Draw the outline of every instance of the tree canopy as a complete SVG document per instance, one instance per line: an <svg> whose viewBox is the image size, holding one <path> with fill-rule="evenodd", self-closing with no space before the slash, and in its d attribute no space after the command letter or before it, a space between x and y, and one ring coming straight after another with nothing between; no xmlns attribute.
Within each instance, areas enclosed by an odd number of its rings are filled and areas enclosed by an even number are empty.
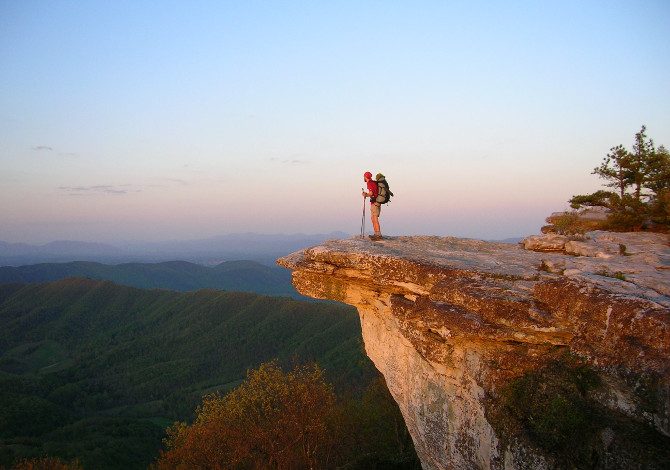
<svg viewBox="0 0 670 470"><path fill-rule="evenodd" d="M284 372L275 361L270 361L249 372L246 380L237 388L226 395L214 394L205 396L193 423L177 422L167 429L166 447L154 466L154 470L167 470L183 468L276 469L302 469L333 468L348 464L352 468L375 468L380 465L390 468L419 469L420 465L397 407L385 387L371 386L361 400L337 400L331 385L326 382L323 372L315 363L295 366L290 372Z"/></svg>

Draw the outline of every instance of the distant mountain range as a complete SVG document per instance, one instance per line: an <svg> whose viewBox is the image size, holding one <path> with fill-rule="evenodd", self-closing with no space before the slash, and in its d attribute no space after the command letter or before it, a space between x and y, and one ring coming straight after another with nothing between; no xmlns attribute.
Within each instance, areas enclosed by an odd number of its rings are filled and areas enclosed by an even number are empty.
<svg viewBox="0 0 670 470"><path fill-rule="evenodd" d="M516 244L522 241L525 237L511 237L513 238L508 238L496 240L490 240L488 241L496 242L512 244Z"/></svg>
<svg viewBox="0 0 670 470"><path fill-rule="evenodd" d="M200 265L184 261L174 261L158 263L130 263L110 265L93 262L78 261L66 263L47 263L14 267L8 266L0 267L0 284L17 283L39 283L74 277L112 281L118 284L141 288L156 288L180 291L189 291L208 288L230 291L241 291L272 295L284 295L300 298L291 283L291 275L288 270L276 266L272 267L252 261L229 261L210 267Z"/></svg>
<svg viewBox="0 0 670 470"><path fill-rule="evenodd" d="M217 264L223 261L240 260L250 260L273 266L275 259L302 248L320 243L329 239L350 237L345 232L333 232L326 234L263 234L249 233L231 234L202 239L155 242L131 242L115 244L75 241L55 241L42 245L0 242L0 265L11 266L50 262L89 261L108 263L139 262L157 262L179 259L209 265Z"/></svg>

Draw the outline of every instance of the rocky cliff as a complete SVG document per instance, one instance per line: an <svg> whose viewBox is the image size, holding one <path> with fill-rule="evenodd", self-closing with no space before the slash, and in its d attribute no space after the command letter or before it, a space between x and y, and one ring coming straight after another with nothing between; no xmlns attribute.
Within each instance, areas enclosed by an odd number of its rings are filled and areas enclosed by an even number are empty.
<svg viewBox="0 0 670 470"><path fill-rule="evenodd" d="M430 237L395 237L375 243L360 239L330 241L280 259L278 263L292 270L294 286L304 295L343 302L355 306L359 311L366 351L384 377L405 418L424 469L520 468L668 468L670 461L670 253L666 235L610 234L597 232L579 241L546 237L526 240L522 246L463 239Z"/></svg>

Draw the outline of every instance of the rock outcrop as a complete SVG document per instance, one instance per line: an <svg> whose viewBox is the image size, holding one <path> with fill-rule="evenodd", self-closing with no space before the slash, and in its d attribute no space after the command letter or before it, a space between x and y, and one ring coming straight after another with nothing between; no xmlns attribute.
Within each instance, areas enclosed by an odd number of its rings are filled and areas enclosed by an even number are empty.
<svg viewBox="0 0 670 470"><path fill-rule="evenodd" d="M302 294L321 299L331 299L358 307L366 351L384 377L403 415L425 469L499 469L587 467L603 468L666 468L670 454L670 255L667 237L595 233L578 245L566 239L560 247L538 252L514 245L453 238L425 237L395 237L375 243L360 239L330 241L280 259L278 263L293 270L293 283Z"/></svg>

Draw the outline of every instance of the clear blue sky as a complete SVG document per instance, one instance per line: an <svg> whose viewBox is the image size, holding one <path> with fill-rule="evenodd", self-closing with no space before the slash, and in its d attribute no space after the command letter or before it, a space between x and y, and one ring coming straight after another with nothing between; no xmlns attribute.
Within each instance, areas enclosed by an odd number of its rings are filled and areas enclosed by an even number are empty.
<svg viewBox="0 0 670 470"><path fill-rule="evenodd" d="M417 233L497 238L537 232L548 212L564 209L570 195L596 190L600 183L590 172L614 144L628 145L642 123L658 144L670 145L670 1L440 2L270 2L62 1L0 0L0 240L42 242L57 239L104 240L193 238L233 232L356 232L360 225L362 172L386 173L397 198L382 211L382 229L389 234Z"/></svg>

